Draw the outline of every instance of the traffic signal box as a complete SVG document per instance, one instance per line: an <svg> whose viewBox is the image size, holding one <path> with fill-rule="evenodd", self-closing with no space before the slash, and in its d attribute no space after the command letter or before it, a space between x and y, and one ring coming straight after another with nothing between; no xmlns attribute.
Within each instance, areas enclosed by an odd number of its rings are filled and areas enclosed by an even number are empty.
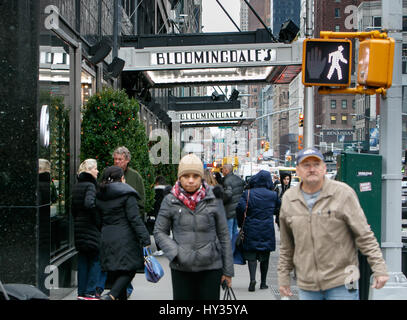
<svg viewBox="0 0 407 320"><path fill-rule="evenodd" d="M303 45L302 79L303 84L307 86L338 86L347 87L350 85L351 77L352 48L352 41L345 39L305 39Z"/></svg>
<svg viewBox="0 0 407 320"><path fill-rule="evenodd" d="M304 40L303 48L302 81L305 86L320 86L317 93L324 94L386 94L386 89L392 85L393 70L394 50L395 42L393 38L389 38L386 33L382 33L377 30L367 32L340 32L320 31L321 39L308 39ZM352 46L351 39L356 37L360 41L359 45L358 74L356 86L350 89L352 55L351 57Z"/></svg>
<svg viewBox="0 0 407 320"><path fill-rule="evenodd" d="M301 112L299 115L299 127L303 127L304 125L304 116Z"/></svg>
<svg viewBox="0 0 407 320"><path fill-rule="evenodd" d="M388 88L392 85L394 48L395 42L393 38L386 39L369 39L360 42L358 65L358 83L370 87L377 87Z"/></svg>

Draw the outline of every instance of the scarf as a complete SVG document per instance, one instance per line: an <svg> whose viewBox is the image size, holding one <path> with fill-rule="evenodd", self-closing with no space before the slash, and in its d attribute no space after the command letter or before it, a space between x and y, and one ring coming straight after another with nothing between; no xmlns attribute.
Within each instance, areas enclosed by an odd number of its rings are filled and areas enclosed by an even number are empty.
<svg viewBox="0 0 407 320"><path fill-rule="evenodd" d="M189 193L183 189L179 181L177 181L170 192L186 206L193 211L194 211L199 201L201 201L206 195L206 190L209 186L203 181L199 189L194 193L193 194Z"/></svg>

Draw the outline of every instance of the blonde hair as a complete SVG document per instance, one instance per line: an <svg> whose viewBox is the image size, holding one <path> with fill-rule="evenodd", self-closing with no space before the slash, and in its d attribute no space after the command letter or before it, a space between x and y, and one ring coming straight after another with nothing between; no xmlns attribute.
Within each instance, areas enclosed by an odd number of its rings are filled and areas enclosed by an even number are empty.
<svg viewBox="0 0 407 320"><path fill-rule="evenodd" d="M205 169L204 172L204 179L209 185L213 186L217 185L217 182L214 177L211 171L209 170L211 169Z"/></svg>
<svg viewBox="0 0 407 320"><path fill-rule="evenodd" d="M94 159L85 159L80 165L77 173L78 175L83 172L90 172L92 169L97 168L97 161Z"/></svg>

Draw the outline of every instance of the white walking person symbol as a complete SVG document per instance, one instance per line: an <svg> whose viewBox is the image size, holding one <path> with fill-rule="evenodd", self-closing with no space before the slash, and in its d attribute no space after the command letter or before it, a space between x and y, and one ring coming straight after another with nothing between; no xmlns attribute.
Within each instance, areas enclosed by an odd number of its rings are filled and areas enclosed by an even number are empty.
<svg viewBox="0 0 407 320"><path fill-rule="evenodd" d="M329 54L328 63L332 63L328 73L327 78L330 80L335 70L337 71L339 81L340 80L342 80L342 71L339 62L347 63L348 61L343 57L342 52L344 49L342 45L340 45L337 51L332 52Z"/></svg>

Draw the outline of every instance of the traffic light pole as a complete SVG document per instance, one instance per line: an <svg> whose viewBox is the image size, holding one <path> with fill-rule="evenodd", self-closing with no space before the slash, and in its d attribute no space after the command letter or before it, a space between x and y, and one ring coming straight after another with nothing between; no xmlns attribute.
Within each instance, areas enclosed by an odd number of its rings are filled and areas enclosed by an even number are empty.
<svg viewBox="0 0 407 320"><path fill-rule="evenodd" d="M382 0L382 14L383 28L388 31L388 35L395 40L394 60L392 85L387 91L386 96L381 95L380 106L381 104L380 127L380 153L383 157L382 168L382 229L381 233L383 254L387 264L390 277L384 288L379 290L371 289L370 295L370 299L407 299L407 280L405 276L401 271L402 262L401 221L401 160L402 156L401 152L402 146L402 76L401 72L402 58L402 1L398 1Z"/></svg>
<svg viewBox="0 0 407 320"><path fill-rule="evenodd" d="M314 147L314 87L310 86L306 86L304 90L304 126L303 131L304 141L304 148ZM312 0L306 0L306 38L310 38L313 36L312 11Z"/></svg>

